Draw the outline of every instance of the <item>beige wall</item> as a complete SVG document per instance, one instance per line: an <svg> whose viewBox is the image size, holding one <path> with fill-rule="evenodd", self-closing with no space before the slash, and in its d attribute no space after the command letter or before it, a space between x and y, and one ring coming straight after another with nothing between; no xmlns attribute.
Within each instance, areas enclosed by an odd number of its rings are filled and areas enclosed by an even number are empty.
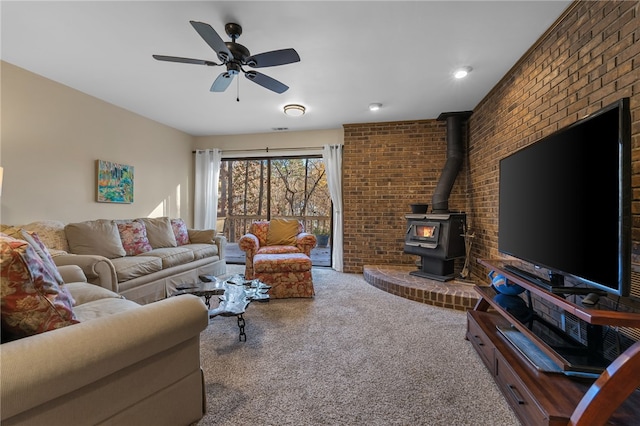
<svg viewBox="0 0 640 426"><path fill-rule="evenodd" d="M313 146L317 154L323 144L343 143L343 129L302 132L284 132L227 136L195 137L130 112L5 62L0 62L1 93L0 132L0 163L5 169L0 211L0 223L14 225L49 219L71 222L101 218L127 218L164 215L184 218L190 226L193 222L193 149L218 148L225 150L250 150L251 155L264 155L264 147L281 154ZM95 198L96 175L95 164L97 159L133 165L135 174L134 204L96 203Z"/></svg>
<svg viewBox="0 0 640 426"><path fill-rule="evenodd" d="M190 181L192 174L192 136L127 111L2 61L1 66L1 127L0 163L4 168L4 178L1 202L0 222L7 224L25 224L34 220L53 219L68 222L100 218L125 218L167 215L173 217L182 217L190 224L192 219L192 209ZM134 204L96 203L96 159L133 165L135 174Z"/></svg>

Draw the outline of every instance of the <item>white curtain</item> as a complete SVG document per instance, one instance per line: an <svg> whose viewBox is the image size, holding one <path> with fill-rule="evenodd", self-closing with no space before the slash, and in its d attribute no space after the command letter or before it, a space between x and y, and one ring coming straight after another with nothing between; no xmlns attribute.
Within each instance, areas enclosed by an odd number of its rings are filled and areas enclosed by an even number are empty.
<svg viewBox="0 0 640 426"><path fill-rule="evenodd" d="M195 172L194 195L194 229L216 229L218 194L218 183L220 171L221 159L221 151L218 149L208 149L204 150L197 150L195 154Z"/></svg>
<svg viewBox="0 0 640 426"><path fill-rule="evenodd" d="M327 181L330 194L333 204L332 254L332 268L339 272L343 272L343 216L342 212L343 208L342 197L342 155L343 145L323 145L323 159L327 176Z"/></svg>

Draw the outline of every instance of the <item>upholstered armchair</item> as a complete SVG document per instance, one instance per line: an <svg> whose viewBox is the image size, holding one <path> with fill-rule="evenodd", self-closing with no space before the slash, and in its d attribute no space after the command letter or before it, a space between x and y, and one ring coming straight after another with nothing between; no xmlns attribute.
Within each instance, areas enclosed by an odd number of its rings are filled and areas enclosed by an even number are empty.
<svg viewBox="0 0 640 426"><path fill-rule="evenodd" d="M297 221L281 219L275 219L272 221L274 226L270 228L270 221L265 220L253 222L250 226L248 233L243 236L239 241L239 246L246 254L245 279L255 279L254 264L254 258L256 254L275 254L302 253L309 257L311 256L311 250L316 246L316 239L315 235L304 232L304 228L301 222Z"/></svg>

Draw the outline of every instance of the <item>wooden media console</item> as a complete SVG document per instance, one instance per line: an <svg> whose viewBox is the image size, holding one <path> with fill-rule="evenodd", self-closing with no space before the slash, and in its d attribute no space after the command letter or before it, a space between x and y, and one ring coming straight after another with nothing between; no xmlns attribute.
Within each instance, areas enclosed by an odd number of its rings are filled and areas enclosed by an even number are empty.
<svg viewBox="0 0 640 426"><path fill-rule="evenodd" d="M530 329L530 324L523 322L494 300L496 293L492 287L475 286L481 297L474 309L468 312L467 337L490 372L508 402L522 423L526 425L594 425L610 423L621 425L637 425L640 420L640 392L637 388L640 384L640 342L634 344L617 358L600 369L579 368ZM589 328L598 330L600 326L619 326L640 328L640 314L590 308L578 305L504 269L510 263L499 260L478 260L481 264L502 274L510 280L520 285L531 294L585 322ZM587 352L591 352L591 345L586 344ZM590 337L597 335L591 331ZM602 345L601 340L594 345Z"/></svg>

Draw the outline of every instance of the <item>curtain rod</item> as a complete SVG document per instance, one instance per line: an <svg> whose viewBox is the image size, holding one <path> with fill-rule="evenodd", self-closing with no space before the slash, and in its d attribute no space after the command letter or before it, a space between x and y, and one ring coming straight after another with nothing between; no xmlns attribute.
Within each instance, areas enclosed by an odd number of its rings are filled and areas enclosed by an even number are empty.
<svg viewBox="0 0 640 426"><path fill-rule="evenodd" d="M265 151L263 152L278 151L288 151L311 150L320 150L324 148L321 146L317 146L315 147L306 147L284 148L273 148L265 147L267 148L244 149L221 150L221 153L244 152L260 152ZM196 153L198 151L192 151L192 153Z"/></svg>

